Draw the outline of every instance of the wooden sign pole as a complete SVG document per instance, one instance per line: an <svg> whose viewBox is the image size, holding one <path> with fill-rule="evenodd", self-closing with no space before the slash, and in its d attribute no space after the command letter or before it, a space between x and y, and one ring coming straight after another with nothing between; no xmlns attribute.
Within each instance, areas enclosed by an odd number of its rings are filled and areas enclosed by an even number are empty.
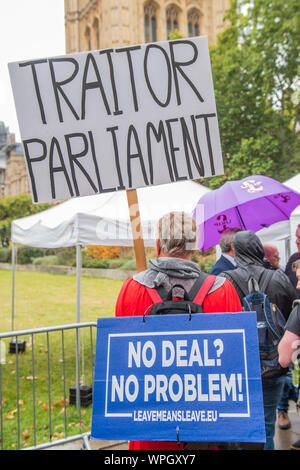
<svg viewBox="0 0 300 470"><path fill-rule="evenodd" d="M128 204L131 224L135 255L136 259L137 271L139 272L143 271L147 269L145 250L143 237L140 216L138 201L137 193L138 192L134 189L126 191L127 195Z"/></svg>

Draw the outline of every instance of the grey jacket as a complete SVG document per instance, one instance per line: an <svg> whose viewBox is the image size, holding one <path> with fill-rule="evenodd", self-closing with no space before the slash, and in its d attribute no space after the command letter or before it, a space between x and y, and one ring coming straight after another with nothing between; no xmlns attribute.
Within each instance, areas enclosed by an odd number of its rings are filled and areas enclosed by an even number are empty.
<svg viewBox="0 0 300 470"><path fill-rule="evenodd" d="M163 257L156 260L149 260L149 269L135 275L134 280L145 286L150 288L162 286L168 293L174 285L181 285L188 293L196 281L196 280L201 274L201 270L200 266L193 262L179 258L173 258ZM212 293L223 285L226 279L216 276L215 282L208 293ZM182 297L183 293L182 289L176 286L173 292L174 296Z"/></svg>

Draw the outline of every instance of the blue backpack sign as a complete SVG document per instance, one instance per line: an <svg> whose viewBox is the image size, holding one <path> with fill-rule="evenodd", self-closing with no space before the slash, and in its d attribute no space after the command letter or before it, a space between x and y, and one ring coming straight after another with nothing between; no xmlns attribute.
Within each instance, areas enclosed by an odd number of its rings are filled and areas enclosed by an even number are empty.
<svg viewBox="0 0 300 470"><path fill-rule="evenodd" d="M265 442L265 431L256 318L255 312L183 315L109 318L98 319L93 397L92 438L99 440L152 440L188 442Z"/></svg>

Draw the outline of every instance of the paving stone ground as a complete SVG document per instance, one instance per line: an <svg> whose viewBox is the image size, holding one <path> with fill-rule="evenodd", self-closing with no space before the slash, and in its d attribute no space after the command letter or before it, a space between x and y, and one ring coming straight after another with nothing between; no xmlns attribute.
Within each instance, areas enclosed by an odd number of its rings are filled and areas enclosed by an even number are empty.
<svg viewBox="0 0 300 470"><path fill-rule="evenodd" d="M296 406L294 402L290 402L289 410L288 414L292 425L290 429L286 430L280 430L276 425L275 442L275 450L290 450L290 445L299 440L300 440L300 410L298 413L296 410Z"/></svg>
<svg viewBox="0 0 300 470"><path fill-rule="evenodd" d="M290 402L289 415L292 425L290 429L286 430L280 430L276 423L276 429L274 441L275 443L275 450L290 450L290 446L295 442L300 439L300 412L296 412L296 407L294 402ZM95 441L91 440L90 445L92 450L128 450L128 441ZM46 450L82 450L82 442L81 440L59 446L52 447Z"/></svg>
<svg viewBox="0 0 300 470"><path fill-rule="evenodd" d="M128 445L129 445L127 441L98 441L90 440L89 443L92 450L128 450ZM45 449L46 450L82 450L82 446L83 442L81 439L77 441L71 442L63 445L55 446Z"/></svg>

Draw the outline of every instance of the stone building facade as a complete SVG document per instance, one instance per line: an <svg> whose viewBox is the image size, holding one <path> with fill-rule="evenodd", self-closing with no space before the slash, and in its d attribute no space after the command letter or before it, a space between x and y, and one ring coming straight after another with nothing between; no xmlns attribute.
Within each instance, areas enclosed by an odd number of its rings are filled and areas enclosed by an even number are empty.
<svg viewBox="0 0 300 470"><path fill-rule="evenodd" d="M7 145L6 150L6 164L5 183L5 187L4 196L17 196L21 194L30 192L29 185L22 144L18 143Z"/></svg>
<svg viewBox="0 0 300 470"><path fill-rule="evenodd" d="M5 149L7 145L8 135L8 129L5 125L3 121L0 121L0 199L4 196L5 188L5 182L6 162L6 158Z"/></svg>
<svg viewBox="0 0 300 470"><path fill-rule="evenodd" d="M170 33L177 29L185 37L203 35L207 36L210 43L215 43L217 34L225 28L224 17L225 11L229 8L230 0L65 0L65 14L66 48L67 54L82 51L104 49L114 47L119 47L150 42L167 40Z"/></svg>
<svg viewBox="0 0 300 470"><path fill-rule="evenodd" d="M6 163L6 157L5 152L3 152L0 148L0 199L4 196L5 192L5 181Z"/></svg>
<svg viewBox="0 0 300 470"><path fill-rule="evenodd" d="M25 192L29 192L29 187L25 164L23 149L21 144L15 142L15 135L9 132L9 128L5 126L4 122L0 121L0 199L5 196L15 196Z"/></svg>

